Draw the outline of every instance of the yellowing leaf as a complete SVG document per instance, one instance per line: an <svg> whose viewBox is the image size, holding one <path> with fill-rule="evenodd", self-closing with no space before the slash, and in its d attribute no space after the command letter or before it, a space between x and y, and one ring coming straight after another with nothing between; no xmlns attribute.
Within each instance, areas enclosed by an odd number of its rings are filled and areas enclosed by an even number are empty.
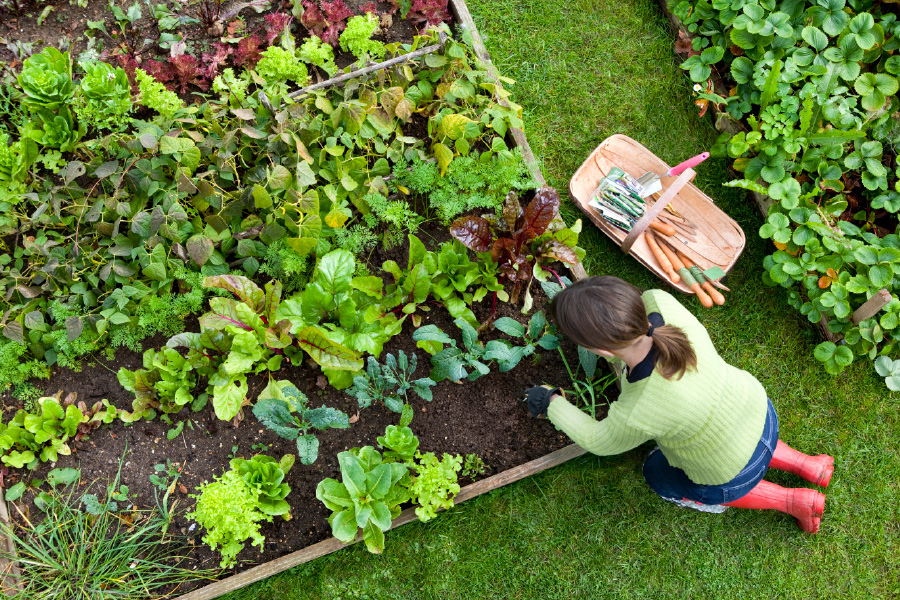
<svg viewBox="0 0 900 600"><path fill-rule="evenodd" d="M472 121L463 115L457 114L450 114L443 117L437 129L438 136L442 138L448 138L452 140L457 140L464 136L466 125Z"/></svg>
<svg viewBox="0 0 900 600"><path fill-rule="evenodd" d="M336 228L341 228L348 219L350 215L346 209L333 209L325 216L324 221L329 227Z"/></svg>
<svg viewBox="0 0 900 600"><path fill-rule="evenodd" d="M403 121L406 122L411 118L414 106L410 100L404 97L403 99L399 101L396 107L395 112L396 116Z"/></svg>
<svg viewBox="0 0 900 600"><path fill-rule="evenodd" d="M437 161L440 168L441 176L445 174L449 166L453 159L453 152L446 146L442 143L439 142L432 145L432 151Z"/></svg>

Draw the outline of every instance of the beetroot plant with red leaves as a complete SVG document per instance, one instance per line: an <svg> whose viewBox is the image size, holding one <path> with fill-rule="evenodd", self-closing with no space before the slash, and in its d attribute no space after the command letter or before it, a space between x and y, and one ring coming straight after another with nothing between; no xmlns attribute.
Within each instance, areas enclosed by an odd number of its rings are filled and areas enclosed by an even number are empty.
<svg viewBox="0 0 900 600"><path fill-rule="evenodd" d="M302 0L302 13L300 17L300 21L310 33L317 36L324 42L336 47L338 46L340 33L346 28L346 20L354 14L342 0L321 0L320 7L314 0Z"/></svg>
<svg viewBox="0 0 900 600"><path fill-rule="evenodd" d="M438 25L449 20L450 16L448 8L448 0L412 0L409 11L403 16L422 26Z"/></svg>
<svg viewBox="0 0 900 600"><path fill-rule="evenodd" d="M498 263L502 278L509 280L513 285L510 302L517 303L522 290L522 283L526 284L526 305L530 296L528 291L536 269L556 261L572 264L578 262L580 250L577 246L577 231L570 228L550 229L550 225L558 215L560 203L559 195L554 188L544 186L537 190L531 202L523 209L516 194L512 192L507 195L500 220L475 216L460 217L451 226L451 235L476 253L490 253L491 260Z"/></svg>

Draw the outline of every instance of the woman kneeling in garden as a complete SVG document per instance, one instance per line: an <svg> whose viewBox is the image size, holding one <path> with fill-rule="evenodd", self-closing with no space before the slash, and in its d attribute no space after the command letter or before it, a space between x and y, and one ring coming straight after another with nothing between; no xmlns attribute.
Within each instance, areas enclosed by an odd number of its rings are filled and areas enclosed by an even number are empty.
<svg viewBox="0 0 900 600"><path fill-rule="evenodd" d="M833 471L833 458L827 455L808 456L793 449L778 439L778 419L761 383L751 375L726 363L717 353L704 326L671 295L658 289L641 294L637 288L615 277L593 277L578 282L558 294L550 309L561 331L574 342L600 356L622 358L628 368L619 399L611 405L607 418L598 422L568 402L558 388L536 387L528 390L527 403L533 416L544 414L580 446L600 456L626 452L651 439L658 443L643 465L644 477L652 489L666 500L706 512L724 512L729 505L740 508L773 509L793 515L804 532L817 532L824 509L825 495L810 488L785 488L763 480L769 467L791 472L819 486L827 487Z"/></svg>

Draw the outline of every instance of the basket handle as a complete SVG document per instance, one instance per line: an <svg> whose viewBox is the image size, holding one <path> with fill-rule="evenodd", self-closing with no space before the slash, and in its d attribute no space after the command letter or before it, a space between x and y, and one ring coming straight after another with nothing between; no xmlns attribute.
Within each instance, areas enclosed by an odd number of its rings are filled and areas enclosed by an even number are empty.
<svg viewBox="0 0 900 600"><path fill-rule="evenodd" d="M630 253L631 248L637 239L649 225L681 190L696 174L692 168L686 168L665 191L660 197L635 224L631 230L626 236L620 246L623 252Z"/></svg>

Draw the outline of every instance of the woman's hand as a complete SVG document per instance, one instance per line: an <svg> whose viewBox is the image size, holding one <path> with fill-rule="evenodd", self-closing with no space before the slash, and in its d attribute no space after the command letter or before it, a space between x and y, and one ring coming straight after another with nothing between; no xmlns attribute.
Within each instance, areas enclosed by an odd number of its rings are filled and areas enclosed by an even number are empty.
<svg viewBox="0 0 900 600"><path fill-rule="evenodd" d="M548 385L530 387L526 391L526 396L524 400L527 404L530 413L532 417L546 416L548 407L554 395L564 396L563 392L561 388L554 388Z"/></svg>

